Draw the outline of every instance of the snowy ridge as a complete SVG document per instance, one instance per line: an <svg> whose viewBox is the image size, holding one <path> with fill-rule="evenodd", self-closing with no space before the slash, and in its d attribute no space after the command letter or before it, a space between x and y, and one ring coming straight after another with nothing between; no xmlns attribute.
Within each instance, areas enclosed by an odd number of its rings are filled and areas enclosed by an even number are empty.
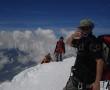
<svg viewBox="0 0 110 90"><path fill-rule="evenodd" d="M67 81L69 77L70 71L72 69L70 69L73 64L74 66L75 58L76 57L72 57L67 59L66 59L62 62L53 62L46 64L40 64L34 67L28 69L22 72L16 76L15 76L11 82L5 82L0 85L0 90L62 90L64 86L65 86Z"/></svg>

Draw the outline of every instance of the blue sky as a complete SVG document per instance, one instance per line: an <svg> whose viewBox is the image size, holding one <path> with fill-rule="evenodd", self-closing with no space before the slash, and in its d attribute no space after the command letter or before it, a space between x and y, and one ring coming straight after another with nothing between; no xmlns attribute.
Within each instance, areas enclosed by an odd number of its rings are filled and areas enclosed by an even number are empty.
<svg viewBox="0 0 110 90"><path fill-rule="evenodd" d="M84 18L90 18L94 20L96 27L97 28L106 29L106 31L108 31L110 27L110 0L1 0L0 3L0 30L5 29L3 30L20 29L34 29L39 27L44 28L51 28L55 29L66 28L73 28L78 26L80 20Z"/></svg>

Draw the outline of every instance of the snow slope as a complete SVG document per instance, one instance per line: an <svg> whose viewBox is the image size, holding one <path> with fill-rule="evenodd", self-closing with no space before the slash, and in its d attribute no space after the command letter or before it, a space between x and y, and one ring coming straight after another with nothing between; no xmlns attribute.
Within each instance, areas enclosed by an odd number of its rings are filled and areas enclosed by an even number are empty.
<svg viewBox="0 0 110 90"><path fill-rule="evenodd" d="M28 69L22 72L16 76L15 76L11 82L5 82L0 85L0 90L62 90L64 86L65 86L70 74L71 66L74 65L75 59L75 57L71 57L71 58L66 59L62 62L53 62L46 64L40 64L34 67Z"/></svg>

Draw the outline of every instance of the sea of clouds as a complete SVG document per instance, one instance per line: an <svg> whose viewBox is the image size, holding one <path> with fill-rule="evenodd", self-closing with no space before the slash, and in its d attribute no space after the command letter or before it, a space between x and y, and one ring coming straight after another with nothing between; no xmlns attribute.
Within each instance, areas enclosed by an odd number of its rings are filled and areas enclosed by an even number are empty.
<svg viewBox="0 0 110 90"><path fill-rule="evenodd" d="M45 29L39 28L35 30L26 30L22 31L18 30L10 31L0 31L0 49L9 48L17 48L22 51L29 53L30 54L26 57L23 57L17 60L19 61L19 62L24 64L30 61L33 61L38 63L42 61L42 60L46 54L51 53L53 59L54 59L54 55L53 55L57 40L59 39L59 35L58 37L55 33L56 31L51 29ZM64 29L57 31L61 34L62 37L63 35L65 39L64 42L65 42L67 37L75 31L69 31ZM73 51L74 49L66 45L66 52L65 57L69 56L73 54L74 54ZM9 61L6 57L3 57L2 55L2 59L0 61L0 68L3 68L4 65L10 62Z"/></svg>

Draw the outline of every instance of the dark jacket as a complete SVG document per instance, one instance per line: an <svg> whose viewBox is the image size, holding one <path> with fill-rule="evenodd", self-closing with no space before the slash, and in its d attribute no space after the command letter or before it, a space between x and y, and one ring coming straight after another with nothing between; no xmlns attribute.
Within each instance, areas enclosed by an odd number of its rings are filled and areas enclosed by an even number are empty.
<svg viewBox="0 0 110 90"><path fill-rule="evenodd" d="M77 56L75 64L75 66L74 66L76 70L75 71L74 73L77 78L82 82L89 84L93 83L95 81L96 73L96 60L100 59L98 58L103 58L102 53L102 48L101 44L94 35L91 34L93 33L90 34L86 37L82 37L81 39L77 40L73 39L73 43L72 41L73 47L76 47L78 49Z"/></svg>

